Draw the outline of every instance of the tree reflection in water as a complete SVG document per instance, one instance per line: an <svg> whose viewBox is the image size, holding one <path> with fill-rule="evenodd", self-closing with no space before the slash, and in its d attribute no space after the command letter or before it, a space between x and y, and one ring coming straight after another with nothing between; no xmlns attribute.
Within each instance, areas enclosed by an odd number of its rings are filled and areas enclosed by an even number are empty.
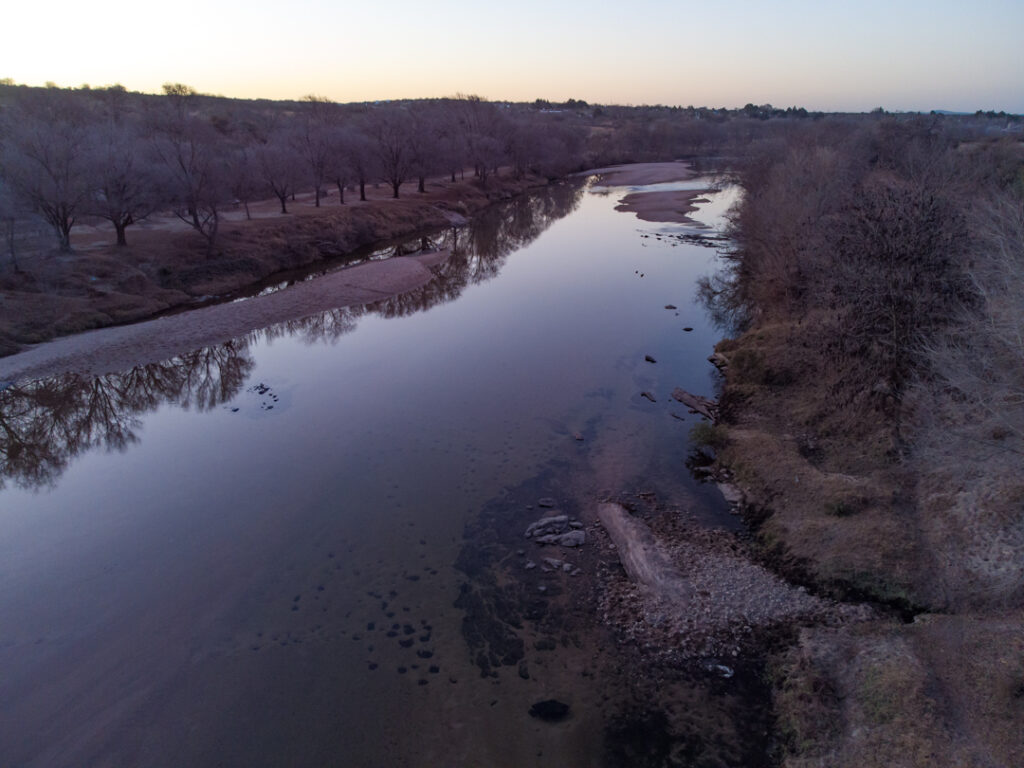
<svg viewBox="0 0 1024 768"><path fill-rule="evenodd" d="M437 278L416 290L363 306L334 309L297 320L283 322L218 345L202 348L157 364L140 365L125 372L95 377L68 374L10 386L0 393L0 491L9 483L29 490L52 486L74 458L91 449L123 450L138 440L136 433L142 422L140 416L170 402L182 408L205 411L232 400L242 389L254 366L249 346L282 337L299 337L307 343L333 343L356 328L360 317L371 312L387 318L409 315L457 298L468 285L484 282L498 275L508 255L530 243L557 220L571 213L578 205L584 191L580 184L565 184L545 188L482 212L464 227L453 228L427 238L420 237L387 247L394 255L426 250L449 249L452 256L433 270Z"/></svg>
<svg viewBox="0 0 1024 768"><path fill-rule="evenodd" d="M0 393L0 490L10 481L21 487L37 488L52 484L75 456L90 449L123 450L137 440L136 431L142 423L138 416L165 403L176 403L184 408L207 410L233 398L244 384L254 364L248 353L247 340L238 340L200 349L160 363L138 366L126 372L95 377L69 374L12 386Z"/></svg>

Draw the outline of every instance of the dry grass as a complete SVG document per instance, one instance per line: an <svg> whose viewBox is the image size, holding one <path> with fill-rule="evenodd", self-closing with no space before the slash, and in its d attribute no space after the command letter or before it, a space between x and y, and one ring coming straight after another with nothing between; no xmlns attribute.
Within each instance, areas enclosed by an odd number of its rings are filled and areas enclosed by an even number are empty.
<svg viewBox="0 0 1024 768"><path fill-rule="evenodd" d="M928 616L908 626L877 622L839 630L818 628L803 631L798 644L778 660L775 704L787 749L786 768L891 766L924 767L933 766L1017 766L1024 760L1024 731L1020 727L1024 710L1024 677L1022 615L995 618L976 616Z"/></svg>

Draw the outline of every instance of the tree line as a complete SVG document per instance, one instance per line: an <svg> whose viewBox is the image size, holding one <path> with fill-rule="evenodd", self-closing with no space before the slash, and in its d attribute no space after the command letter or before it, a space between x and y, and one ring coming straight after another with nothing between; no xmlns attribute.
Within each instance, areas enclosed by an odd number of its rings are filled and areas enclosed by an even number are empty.
<svg viewBox="0 0 1024 768"><path fill-rule="evenodd" d="M364 201L368 183L387 183L395 199L411 181L422 194L428 177L470 178L483 185L502 168L519 178L531 173L554 178L581 166L584 129L563 115L497 104L476 96L385 104L343 105L311 94L298 102L231 102L203 96L187 85L166 83L160 96L130 94L120 87L82 90L12 88L0 105L0 213L12 259L16 224L34 215L54 232L60 249L70 250L72 228L83 221L103 219L111 223L119 246L127 243L127 229L157 212L172 212L214 247L224 209L232 205L247 208L252 201L276 198L284 214L297 192L312 192L316 207L321 207L329 187L337 190L337 203L346 204L346 191Z"/></svg>
<svg viewBox="0 0 1024 768"><path fill-rule="evenodd" d="M747 367L759 384L783 384L790 375L832 384L819 413L848 429L874 411L891 425L894 448L905 446L907 419L920 417L922 390L946 399L951 410L975 407L995 424L992 429L1004 446L1024 436L1021 327L1024 311L1024 144L1015 138L987 139L982 130L966 136L958 125L931 116L900 120L885 118L868 123L828 121L754 145L736 174L744 196L730 218L732 247L725 255L725 269L702 284L703 296L738 331L750 327L787 327L791 336L789 358Z"/></svg>

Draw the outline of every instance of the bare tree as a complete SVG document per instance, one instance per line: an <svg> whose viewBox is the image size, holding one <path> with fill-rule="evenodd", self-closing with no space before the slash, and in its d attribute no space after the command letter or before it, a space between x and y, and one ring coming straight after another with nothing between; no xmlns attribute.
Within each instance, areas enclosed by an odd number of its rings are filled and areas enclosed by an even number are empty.
<svg viewBox="0 0 1024 768"><path fill-rule="evenodd" d="M146 218L158 207L159 199L157 195L158 179L135 125L122 121L93 127L89 171L93 187L93 192L88 209L90 213L110 221L115 229L117 246L126 246L126 228Z"/></svg>
<svg viewBox="0 0 1024 768"><path fill-rule="evenodd" d="M353 175L359 186L360 196L360 201L366 201L365 188L368 181L376 175L376 157L372 140L367 133L364 127L357 124L350 127L347 139L347 163Z"/></svg>
<svg viewBox="0 0 1024 768"><path fill-rule="evenodd" d="M88 134L86 128L86 116L80 104L69 95L42 91L21 102L9 120L6 132L8 136L3 148L3 162L4 174L16 194L26 201L52 228L57 235L61 251L70 251L70 231L88 205L90 196L88 165Z"/></svg>
<svg viewBox="0 0 1024 768"><path fill-rule="evenodd" d="M280 203L282 214L288 214L287 201L289 196L293 194L298 180L298 170L301 160L295 149L295 144L287 126L282 126L269 133L264 142L255 147L254 152L256 163L263 180Z"/></svg>
<svg viewBox="0 0 1024 768"><path fill-rule="evenodd" d="M418 180L417 192L426 193L425 184L426 177L443 169L440 163L440 138L441 124L436 109L430 106L420 106L413 114L412 124L408 139L408 144L410 159L410 170Z"/></svg>
<svg viewBox="0 0 1024 768"><path fill-rule="evenodd" d="M382 179L391 185L394 199L399 198L400 187L409 177L413 168L413 159L410 142L414 127L412 118L406 109L399 107L383 107L370 114L367 126L369 135L373 141L373 147L380 175Z"/></svg>
<svg viewBox="0 0 1024 768"><path fill-rule="evenodd" d="M263 187L259 164L253 147L243 144L234 148L226 159L226 170L228 182L228 189L235 199L243 205L247 219L252 219L249 205L259 194Z"/></svg>
<svg viewBox="0 0 1024 768"><path fill-rule="evenodd" d="M169 114L165 111L158 131L152 141L153 151L162 168L163 196L171 206L175 215L206 239L208 252L212 252L219 228L220 209L227 197L224 153L226 148L220 135L203 119L179 111L179 101L172 101L173 111Z"/></svg>
<svg viewBox="0 0 1024 768"><path fill-rule="evenodd" d="M332 149L331 145L332 129L336 116L336 105L328 99L313 95L307 95L303 100L307 108L303 117L301 129L295 136L297 149L305 163L314 187L315 206L319 208L324 183L328 176L328 167L331 160Z"/></svg>
<svg viewBox="0 0 1024 768"><path fill-rule="evenodd" d="M977 305L961 307L955 315L957 323L951 332L927 345L924 350L941 381L954 392L957 407L973 406L978 416L972 420L978 432L987 431L987 439L1019 452L1024 452L1024 295L1024 205L1015 194L1002 193L982 200L975 215L974 230L978 236L970 277L979 298Z"/></svg>

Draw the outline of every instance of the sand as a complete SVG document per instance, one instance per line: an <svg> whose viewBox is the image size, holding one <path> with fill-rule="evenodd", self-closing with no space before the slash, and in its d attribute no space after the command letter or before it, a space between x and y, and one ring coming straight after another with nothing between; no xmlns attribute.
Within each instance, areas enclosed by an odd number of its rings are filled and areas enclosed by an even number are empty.
<svg viewBox="0 0 1024 768"><path fill-rule="evenodd" d="M325 275L270 294L241 301L215 305L136 324L96 330L58 339L0 359L0 382L42 378L72 372L97 376L167 359L196 349L221 343L260 328L336 308L361 305L409 292L427 283L435 276L430 268L443 262L450 255L446 250L365 263Z"/></svg>
<svg viewBox="0 0 1024 768"><path fill-rule="evenodd" d="M698 203L709 202L701 196L710 190L679 190L670 191L637 192L625 196L616 207L617 211L632 212L641 220L651 222L685 223L696 224L688 215L698 209Z"/></svg>
<svg viewBox="0 0 1024 768"><path fill-rule="evenodd" d="M696 210L701 195L710 190L678 190L636 191L626 195L615 210L634 213L638 219L649 222L681 223L694 224L689 214ZM642 163L593 169L585 172L587 176L600 175L597 187L617 187L621 186L640 187L648 185L687 181L698 175L688 163L678 162Z"/></svg>
<svg viewBox="0 0 1024 768"><path fill-rule="evenodd" d="M674 162L642 163L606 167L588 170L582 173L587 176L598 175L602 178L597 186L638 186L689 180L698 175L688 163L681 161Z"/></svg>

